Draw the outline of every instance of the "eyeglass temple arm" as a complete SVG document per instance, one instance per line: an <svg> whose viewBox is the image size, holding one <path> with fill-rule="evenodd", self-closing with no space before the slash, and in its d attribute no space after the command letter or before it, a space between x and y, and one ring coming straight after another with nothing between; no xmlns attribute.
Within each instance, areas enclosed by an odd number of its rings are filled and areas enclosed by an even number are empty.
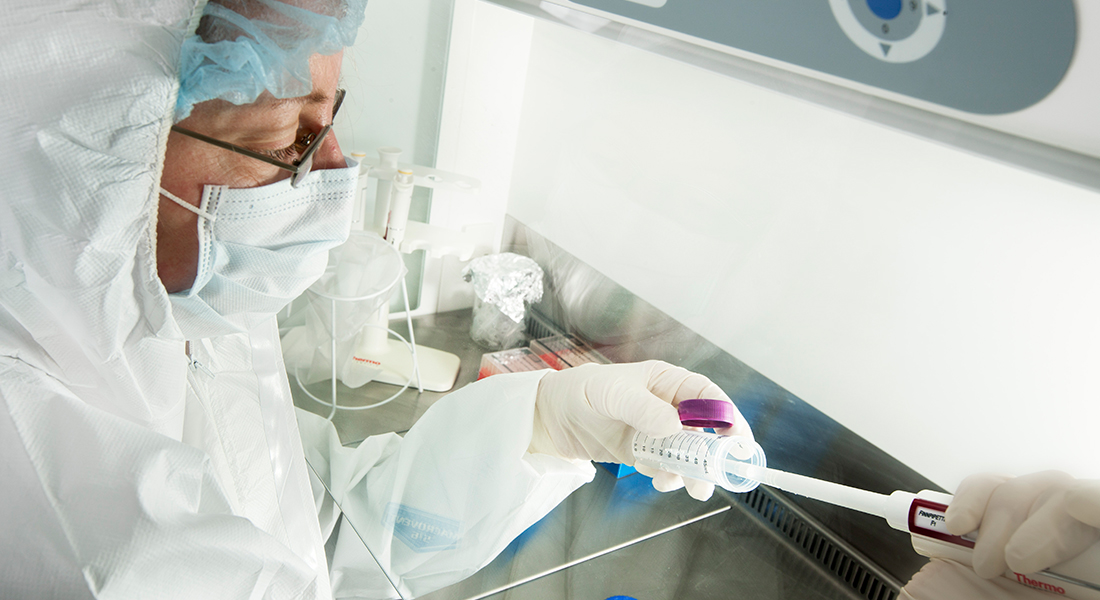
<svg viewBox="0 0 1100 600"><path fill-rule="evenodd" d="M170 130L231 151L240 154L256 159L289 171L296 174L300 169L300 165L294 165L280 161L269 156L256 152L192 131L173 125ZM306 154L311 155L318 144L313 144ZM322 136L327 134L332 125L328 125L322 131ZM303 157L299 164L303 163L306 157Z"/></svg>

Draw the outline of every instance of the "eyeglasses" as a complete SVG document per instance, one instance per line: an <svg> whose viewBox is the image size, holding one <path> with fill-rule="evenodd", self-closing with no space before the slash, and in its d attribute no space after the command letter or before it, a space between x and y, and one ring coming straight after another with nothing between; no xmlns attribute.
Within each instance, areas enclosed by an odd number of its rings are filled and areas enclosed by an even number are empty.
<svg viewBox="0 0 1100 600"><path fill-rule="evenodd" d="M331 124L326 126L317 134L309 134L297 140L291 148L301 148L301 157L293 163L287 163L262 153L251 150L226 142L174 125L171 130L193 138L269 164L291 172L291 185L296 188L299 183L312 169L313 157L332 128ZM337 89L332 110L333 121L347 93L344 89Z"/></svg>

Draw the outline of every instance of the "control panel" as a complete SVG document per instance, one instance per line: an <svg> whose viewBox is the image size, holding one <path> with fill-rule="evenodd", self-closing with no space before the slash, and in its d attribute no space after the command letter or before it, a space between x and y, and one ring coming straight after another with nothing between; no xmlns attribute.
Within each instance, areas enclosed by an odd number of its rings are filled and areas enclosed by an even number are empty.
<svg viewBox="0 0 1100 600"><path fill-rule="evenodd" d="M946 22L945 0L830 0L830 7L836 20L844 34L859 48L874 58L888 62L901 63L919 60L933 50L942 38Z"/></svg>
<svg viewBox="0 0 1100 600"><path fill-rule="evenodd" d="M713 0L549 0L556 3L638 24L690 40L700 39L974 114L1005 114L1026 108L1042 100L1058 85L1072 61L1077 39L1077 16L1071 0Z"/></svg>

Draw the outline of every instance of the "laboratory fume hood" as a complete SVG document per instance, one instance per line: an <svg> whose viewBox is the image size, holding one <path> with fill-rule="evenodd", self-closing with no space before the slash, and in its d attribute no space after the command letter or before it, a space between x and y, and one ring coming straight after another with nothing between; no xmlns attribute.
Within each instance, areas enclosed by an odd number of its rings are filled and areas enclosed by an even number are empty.
<svg viewBox="0 0 1100 600"><path fill-rule="evenodd" d="M479 195L439 191L414 197L411 218L455 230L487 230L486 249L514 251L535 258L547 273L547 298L535 308L532 335L564 331L582 337L615 361L660 358L702 372L721 385L747 415L772 466L881 492L925 487L951 490L969 473L992 470L1022 473L1056 467L1080 477L1099 477L1092 426L1099 418L1100 316L1100 112L1100 7L1070 0L752 2L739 0L371 0L361 44L345 57L346 103L336 127L345 151L374 152L378 146L403 146L411 161L479 179ZM872 517L767 490L699 503L599 471L597 477L470 579L427 598L605 598L618 593L644 598L889 598L923 563L905 536ZM463 356L461 380L472 380L480 350L464 337L473 298L456 259L408 258L417 338ZM336 421L345 444L370 434L407 429L437 395L417 394L378 413Z"/></svg>

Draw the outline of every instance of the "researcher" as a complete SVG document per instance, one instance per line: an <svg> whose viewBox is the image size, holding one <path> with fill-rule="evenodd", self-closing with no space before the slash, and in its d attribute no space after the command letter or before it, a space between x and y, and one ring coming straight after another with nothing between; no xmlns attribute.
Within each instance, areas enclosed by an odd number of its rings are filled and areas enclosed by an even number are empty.
<svg viewBox="0 0 1100 600"><path fill-rule="evenodd" d="M404 438L379 435L354 448L341 447L329 423L293 408L273 315L321 275L328 250L345 241L357 171L328 128L344 97L339 88L340 52L353 42L364 14L363 0L164 0L114 0L110 2L29 2L7 7L0 21L0 137L4 140L0 216L0 596L6 598L277 598L386 597L421 594L461 579L493 559L512 539L594 475L590 460L630 462L629 440L636 429L659 437L680 430L674 404L690 397L728 398L706 378L658 361L489 378L441 399ZM960 489L948 526L994 532L974 570L939 560L909 584L915 598L952 597L935 591L944 569L974 589L1002 597L992 576L1031 547L1032 531L1056 528L1038 566L1080 552L1100 524L1097 486L1060 478L995 480ZM370 526L339 539L331 570L324 549L342 509ZM714 488L665 473L649 473L660 491L680 488L703 500ZM372 577L358 549L346 541L365 538L379 564ZM741 418L726 433L752 436ZM405 526L432 523L428 539Z"/></svg>
<svg viewBox="0 0 1100 600"><path fill-rule="evenodd" d="M661 362L584 367L562 372L498 376L462 389L435 404L404 437L379 436L350 449L341 447L329 423L293 408L273 315L322 275L328 250L347 239L357 172L329 128L345 94L338 89L341 51L355 40L366 0L125 0L78 2L48 0L6 6L0 25L0 130L4 145L4 179L0 192L0 596L7 598L314 598L417 595L459 580L487 563L520 533L593 476L592 459L631 462L629 444L635 429L660 437L681 429L674 405L686 397L728 398L707 378ZM324 549L341 510L356 512L361 535L378 561L376 576L357 572L366 562L338 548L331 573ZM659 490L686 485L671 473L651 473ZM688 481L689 493L705 499L713 487ZM752 435L741 418L727 432Z"/></svg>

